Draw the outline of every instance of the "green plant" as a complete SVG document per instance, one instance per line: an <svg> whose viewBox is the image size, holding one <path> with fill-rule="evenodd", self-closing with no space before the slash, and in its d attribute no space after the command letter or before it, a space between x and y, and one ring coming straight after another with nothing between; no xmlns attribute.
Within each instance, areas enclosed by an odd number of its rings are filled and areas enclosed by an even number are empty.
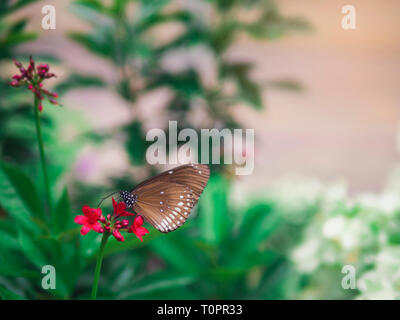
<svg viewBox="0 0 400 320"><path fill-rule="evenodd" d="M57 89L71 89L75 86L108 86L114 89L129 103L129 107L134 111L138 98L159 88L168 88L172 95L166 106L166 118L178 120L178 128L193 128L197 130L204 126L191 121L192 112L203 107L209 119L208 127L235 128L242 126L232 117L232 110L239 102L261 111L264 105L261 94L262 86L250 77L253 66L250 62L232 62L226 56L238 36L243 33L259 39L276 39L292 31L309 29L309 25L303 19L283 17L273 1L201 1L204 6L210 10L208 15L177 5L172 1L150 1L116 0L111 2L78 0L74 2L75 12L92 25L92 32L71 32L70 37L93 53L109 61L114 67L116 81L111 83L108 79L101 79L74 74ZM188 50L192 48L205 48L215 62L216 78L215 83L211 85L204 83L200 70L193 65L189 65L183 70L174 72L165 68L162 63L164 59L180 50ZM135 116L126 126L113 130L113 135L119 131L125 134L125 145L133 165L143 165L145 152L147 145L143 124ZM157 28L167 28L170 23L180 25L183 31L171 39L161 42L151 34ZM257 8L258 14L256 18L249 22L238 20L238 13ZM289 88L299 88L291 82L273 81L267 85ZM224 89L228 83L234 82L235 92L230 92ZM165 122L161 125L166 129L169 123Z"/></svg>

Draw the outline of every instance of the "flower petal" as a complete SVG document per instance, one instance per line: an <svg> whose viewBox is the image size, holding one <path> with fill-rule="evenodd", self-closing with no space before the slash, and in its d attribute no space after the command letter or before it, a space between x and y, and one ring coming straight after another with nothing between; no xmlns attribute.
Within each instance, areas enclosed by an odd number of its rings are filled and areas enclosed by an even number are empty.
<svg viewBox="0 0 400 320"><path fill-rule="evenodd" d="M124 213L120 215L121 217L126 216L133 216L136 214L126 211Z"/></svg>
<svg viewBox="0 0 400 320"><path fill-rule="evenodd" d="M115 211L114 213L118 216L119 216L125 213L126 207L125 203L121 202L119 202L116 206Z"/></svg>
<svg viewBox="0 0 400 320"><path fill-rule="evenodd" d="M80 234L81 232L81 235L85 235L93 228L89 227L91 226L85 225L81 228Z"/></svg>
<svg viewBox="0 0 400 320"><path fill-rule="evenodd" d="M100 219L100 218L102 214L102 209L100 208L95 208L97 209L92 209L93 213L96 218L96 220Z"/></svg>
<svg viewBox="0 0 400 320"><path fill-rule="evenodd" d="M115 211L117 203L113 197L112 198L112 202L114 211Z"/></svg>
<svg viewBox="0 0 400 320"><path fill-rule="evenodd" d="M86 217L82 215L79 215L74 218L74 222L78 224L83 225L87 223L87 219Z"/></svg>
<svg viewBox="0 0 400 320"><path fill-rule="evenodd" d="M102 229L103 231L102 225L98 222L94 222L96 223L92 224L92 229L96 232L101 233Z"/></svg>
<svg viewBox="0 0 400 320"><path fill-rule="evenodd" d="M86 217L90 216L90 215L92 212L92 208L88 207L90 206L85 205L82 207L82 211L83 213Z"/></svg>
<svg viewBox="0 0 400 320"><path fill-rule="evenodd" d="M135 229L139 227L143 224L144 221L142 216L137 216L134 220L133 225Z"/></svg>

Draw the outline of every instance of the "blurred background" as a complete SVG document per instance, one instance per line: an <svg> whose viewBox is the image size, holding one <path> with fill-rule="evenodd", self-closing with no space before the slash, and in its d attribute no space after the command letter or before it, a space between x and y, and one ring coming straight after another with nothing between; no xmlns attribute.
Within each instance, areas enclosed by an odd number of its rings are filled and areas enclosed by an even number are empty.
<svg viewBox="0 0 400 320"><path fill-rule="evenodd" d="M396 75L399 70L399 23L395 13L400 7L396 0L356 2L356 30L344 30L341 25L343 6L349 1L271 0L141 0L42 1L20 0L3 2L0 6L0 62L2 87L0 93L0 149L2 162L34 181L40 200L43 195L29 94L6 85L15 71L11 58L16 57L26 62L31 53L40 62L48 62L58 78L49 82L59 94L63 108L45 104L42 116L53 197L65 215L65 222L56 230L25 233L13 222L11 212L25 201L16 179L5 168L0 176L4 195L15 194L15 204L9 196L0 197L1 216L0 239L7 239L8 245L0 244L0 297L87 299L99 240L95 234L82 239L72 221L83 204L95 205L109 190L129 189L141 180L167 168L150 166L145 162L146 132L153 128L168 128L168 120L178 120L178 128L255 128L255 172L248 176L235 176L232 166L213 165L211 179L190 222L183 229L167 235L160 235L154 229L142 244L137 239L109 244L100 286L99 298L124 299L354 299L397 299L400 293L400 276L397 265L400 260L399 238L400 216L398 154L399 95ZM60 285L53 293L40 288L40 265L55 264ZM42 30L42 6L51 4L56 8L56 30ZM342 288L342 269L346 264L356 267L357 289Z"/></svg>

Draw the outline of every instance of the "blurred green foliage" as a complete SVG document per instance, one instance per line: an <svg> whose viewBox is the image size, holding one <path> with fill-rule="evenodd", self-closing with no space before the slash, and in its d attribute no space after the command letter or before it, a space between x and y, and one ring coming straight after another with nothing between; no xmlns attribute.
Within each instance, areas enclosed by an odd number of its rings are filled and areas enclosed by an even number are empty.
<svg viewBox="0 0 400 320"><path fill-rule="evenodd" d="M59 86L59 89L71 89L75 86L81 88L85 86L112 86L129 104L130 108L135 109L137 100L146 93L161 88L167 88L173 93L167 108L167 119L178 121L179 128L190 128L199 129L191 120L191 112L203 104L210 119L209 127L228 128L237 128L241 126L232 115L232 108L240 102L258 110L263 109L262 86L251 77L253 66L251 62L232 62L225 56L238 36L243 34L260 39L274 40L293 31L310 29L309 24L302 19L282 16L274 2L270 0L258 1L201 1L196 5L181 5L169 0L138 1L118 0L109 2L78 0L73 5L74 12L92 26L92 32L71 32L70 37L94 54L107 60L113 65L116 74L115 81L75 75ZM203 47L210 53L216 69L216 82L207 86L201 78L200 70L193 65L186 66L183 70L173 71L167 69L162 65L163 59L180 50L188 50L194 47ZM145 134L136 119L132 119L132 123L118 129L125 133L127 150L134 165L141 165L145 163L143 155ZM168 28L172 23L181 26L183 31L162 43L154 35L156 28ZM265 83L265 88L269 85L286 89L299 88L294 81L286 81L289 85L272 82ZM239 20L238 12L257 11L256 17L248 22ZM229 83L233 83L235 88L234 92L228 92L224 88ZM168 129L168 122L162 123L163 129ZM195 10L200 7L200 11Z"/></svg>
<svg viewBox="0 0 400 320"><path fill-rule="evenodd" d="M143 243L131 235L122 244L113 239L108 242L100 283L99 297L115 299L261 299L314 298L399 298L400 289L397 268L399 258L398 237L399 215L398 186L393 184L381 194L350 198L340 189L299 182L272 190L252 192L243 188L223 170L214 167L213 173L190 222L175 232L164 235L153 229ZM84 33L70 32L71 38L112 65L116 74L115 81L74 73L59 83L57 89L61 94L77 88L98 86L114 90L135 110L138 97L159 88L169 88L173 94L167 109L169 119L179 120L179 127L197 128L190 119L190 112L202 101L211 120L210 126L232 128L242 126L232 116L232 108L240 102L259 111L265 106L262 96L263 86L251 77L253 66L249 61L232 62L227 57L227 52L241 34L268 41L275 40L292 31L309 29L309 25L300 18L283 17L273 1L237 0L202 1L212 14L200 14L189 7L173 5L173 1L80 0L73 3L74 12L92 25L92 31ZM92 232L82 238L73 219L82 204L95 203L103 190L96 186L73 181L65 188L65 178L82 146L89 143L101 144L116 134L124 134L124 146L133 166L145 166L144 154L147 147L143 123L134 117L124 126L108 132L78 131L87 126L79 113L45 106L42 121L48 166L52 183L53 212L47 213L43 210L43 192L35 140L32 108L29 93L8 87L7 80L2 78L0 91L0 299L81 299L89 297L100 236ZM0 2L0 62L10 62L17 45L35 39L35 35L25 31L26 19L12 22L9 18L10 13L33 1ZM201 45L210 52L216 65L217 81L210 86L203 83L198 69L190 65L184 70L173 72L162 67L162 60L172 52ZM184 31L160 45L151 34L154 28L176 22ZM345 290L341 287L342 267L347 264L355 265L357 272L358 290ZM58 281L55 290L44 290L41 285L43 265L55 265ZM294 81L278 79L263 85L299 91L302 87ZM73 124L78 130L77 138L72 141L66 140L62 133L65 124ZM114 178L113 189L133 184L132 178ZM256 10L255 18L249 21L239 19L239 11ZM223 87L232 81L236 90L227 93ZM111 210L108 202L104 211Z"/></svg>

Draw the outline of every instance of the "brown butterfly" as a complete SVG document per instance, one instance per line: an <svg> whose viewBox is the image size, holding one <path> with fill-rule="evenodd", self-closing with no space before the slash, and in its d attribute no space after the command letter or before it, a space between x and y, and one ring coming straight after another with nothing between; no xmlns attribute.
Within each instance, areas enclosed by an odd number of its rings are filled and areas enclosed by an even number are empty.
<svg viewBox="0 0 400 320"><path fill-rule="evenodd" d="M166 171L139 184L131 191L121 191L120 196L127 208L131 208L138 214L142 216L152 225L161 232L166 233L173 231L183 225L194 207L207 184L210 175L210 171L208 166L204 164L188 164Z"/></svg>

